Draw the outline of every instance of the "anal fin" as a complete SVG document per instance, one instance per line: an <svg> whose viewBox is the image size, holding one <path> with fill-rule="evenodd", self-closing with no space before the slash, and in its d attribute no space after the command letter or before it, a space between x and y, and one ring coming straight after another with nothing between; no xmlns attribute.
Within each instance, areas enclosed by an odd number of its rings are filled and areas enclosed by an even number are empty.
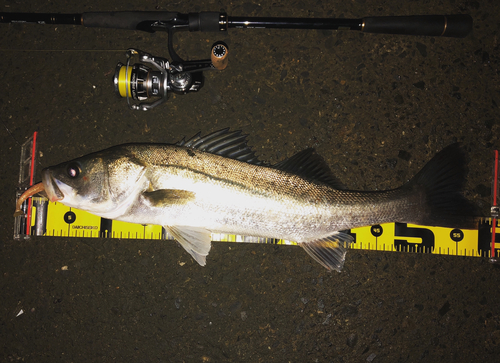
<svg viewBox="0 0 500 363"><path fill-rule="evenodd" d="M330 271L333 270L340 272L343 267L346 253L350 243L352 243L354 239L351 235L341 232L337 232L328 237L308 242L304 242L299 244L313 259Z"/></svg>

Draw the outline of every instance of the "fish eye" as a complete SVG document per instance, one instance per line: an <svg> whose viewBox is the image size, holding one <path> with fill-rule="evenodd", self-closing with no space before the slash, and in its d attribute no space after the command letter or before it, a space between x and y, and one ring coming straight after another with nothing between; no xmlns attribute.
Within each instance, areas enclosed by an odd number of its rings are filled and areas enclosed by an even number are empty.
<svg viewBox="0 0 500 363"><path fill-rule="evenodd" d="M77 178L81 172L81 169L79 164L75 162L72 162L68 164L67 169L67 173L70 178Z"/></svg>

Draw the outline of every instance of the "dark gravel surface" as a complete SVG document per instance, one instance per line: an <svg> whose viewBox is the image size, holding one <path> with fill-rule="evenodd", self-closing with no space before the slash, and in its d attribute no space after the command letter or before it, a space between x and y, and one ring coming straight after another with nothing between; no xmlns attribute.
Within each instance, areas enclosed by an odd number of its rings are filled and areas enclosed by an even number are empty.
<svg viewBox="0 0 500 363"><path fill-rule="evenodd" d="M206 73L205 87L198 93L171 97L167 104L151 112L133 112L113 92L112 76L118 61L125 62L124 50L132 46L168 58L166 34L57 25L0 24L1 106L0 145L2 156L0 239L0 362L497 362L500 352L500 270L481 258L370 251L349 251L344 272L329 274L297 247L214 243L205 268L195 263L176 243L144 240L116 240L42 237L23 241L13 241L13 213L21 144L35 131L39 131L40 147L39 169L124 142L173 142L202 130L204 134L226 127L243 130L263 161L277 162L307 147L315 147L341 181L351 189L384 189L397 187L414 175L438 150L459 140L469 156L466 195L485 216L489 212L492 150L499 147L499 45L500 3L493 1L416 0L403 2L394 0L327 2L277 0L257 3L234 1L152 1L108 0L100 2L2 0L0 11L81 13L86 11L157 10L188 12L225 10L231 16L361 17L365 16L466 13L474 18L474 32L464 39L370 34L348 31L237 29L224 33L185 33L175 35L176 50L183 58L208 59L211 44L221 39L230 46L229 66L225 71Z"/></svg>

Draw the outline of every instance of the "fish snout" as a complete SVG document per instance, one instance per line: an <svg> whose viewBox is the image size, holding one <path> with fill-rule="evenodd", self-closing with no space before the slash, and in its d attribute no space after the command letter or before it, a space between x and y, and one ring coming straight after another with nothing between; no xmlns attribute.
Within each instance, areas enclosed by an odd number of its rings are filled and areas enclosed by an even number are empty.
<svg viewBox="0 0 500 363"><path fill-rule="evenodd" d="M56 181L53 177L49 169L44 169L42 172L42 182L44 186L45 191L50 201L55 202L64 199L64 195L58 187Z"/></svg>

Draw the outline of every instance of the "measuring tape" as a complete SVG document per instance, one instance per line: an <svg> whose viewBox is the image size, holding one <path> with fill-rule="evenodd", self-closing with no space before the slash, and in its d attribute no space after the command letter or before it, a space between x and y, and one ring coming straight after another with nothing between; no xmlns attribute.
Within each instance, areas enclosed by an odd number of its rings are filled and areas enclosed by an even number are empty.
<svg viewBox="0 0 500 363"><path fill-rule="evenodd" d="M349 247L353 249L358 249L384 251L401 251L451 255L484 257L489 256L492 237L492 218L487 218L481 221L477 230L421 226L403 223L389 223L380 225L363 227L352 229L346 232L354 237L354 241ZM141 225L102 218L87 212L66 206L56 202L49 202L46 198L32 197L32 213L30 235L61 237L101 238L140 239L174 240L161 225ZM212 242L234 242L263 243L283 245L296 245L296 243L280 239L262 238L212 233ZM498 241L500 235L496 235Z"/></svg>
<svg viewBox="0 0 500 363"><path fill-rule="evenodd" d="M481 219L477 230L422 226L404 223L392 223L356 228L345 232L354 237L354 242L350 244L350 249L357 249L383 251L399 251L461 256L490 257L496 258L500 252L493 244L500 239L500 235L496 231L499 226L497 196L498 198L498 152L496 152L493 186L492 218ZM23 208L25 216L16 217L15 222L14 239L22 239L37 236L95 238L142 239L175 240L161 225L141 225L102 218L87 212L66 206L56 202L49 202L45 197L31 197ZM297 243L280 239L263 238L213 233L211 237L213 242L232 242L263 243L283 245L297 245ZM24 150L21 154L20 184L25 177L29 156L34 157L35 153ZM36 148L36 133L33 139L28 140L22 148Z"/></svg>

